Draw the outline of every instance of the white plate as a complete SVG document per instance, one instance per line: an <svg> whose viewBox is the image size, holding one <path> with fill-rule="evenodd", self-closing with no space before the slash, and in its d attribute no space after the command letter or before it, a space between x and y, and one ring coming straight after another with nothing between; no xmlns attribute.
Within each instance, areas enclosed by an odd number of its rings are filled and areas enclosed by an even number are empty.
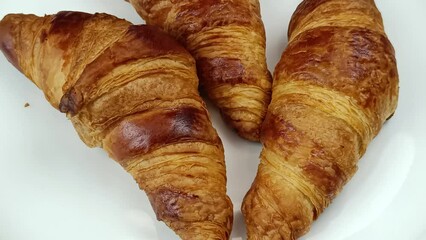
<svg viewBox="0 0 426 240"><path fill-rule="evenodd" d="M71 125L62 114L54 110L35 86L9 64L0 53L0 240L98 240L125 240L178 239L164 224L157 221L145 194L139 190L134 180L100 149L89 149L80 140ZM426 240L426 106L426 28L426 2L422 0L401 1L397 0L376 0L383 15L387 32L396 49L400 78L400 101L396 114L385 126L377 138L371 143L367 152L360 163L359 171L334 202L314 224L311 231L302 239L309 240ZM232 239L245 239L245 229L240 211L241 202L253 179L257 168L260 145L241 140L224 125L215 109L210 107L214 123L224 143L228 174L228 188L235 207L235 219ZM9 13L23 12L41 15L55 13L61 10L76 10L90 12L107 12L137 23L143 23L129 4L121 0L82 0L64 1L50 0L36 1L0 0L0 18ZM267 32L267 51L269 67L273 70L286 44L286 35L289 19L299 0L262 0L263 17ZM30 103L30 107L24 108L26 102Z"/></svg>

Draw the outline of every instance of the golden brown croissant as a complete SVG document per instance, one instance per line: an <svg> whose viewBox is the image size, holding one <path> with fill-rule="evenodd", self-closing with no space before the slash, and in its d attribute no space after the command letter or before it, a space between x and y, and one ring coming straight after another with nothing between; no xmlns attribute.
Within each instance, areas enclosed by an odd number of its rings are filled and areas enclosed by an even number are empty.
<svg viewBox="0 0 426 240"><path fill-rule="evenodd" d="M258 140L260 127L265 115L270 99L271 77L266 65L265 50L265 33L260 14L260 8L258 0L182 0L178 1L168 0L130 0L131 3L148 24L159 26L183 43L196 59L198 72L201 84L211 100L218 106L224 119L243 137L250 140Z"/></svg>
<svg viewBox="0 0 426 240"><path fill-rule="evenodd" d="M398 76L394 50L384 31L381 15L373 0L305 0L299 5L290 22L289 35L289 44L275 70L271 104L262 128L261 139L263 146L261 161L255 181L245 198L242 209L246 219L249 239L296 239L308 231L312 223L330 203L357 170L357 163L373 138L377 135L383 124L396 110L398 95Z"/></svg>
<svg viewBox="0 0 426 240"><path fill-rule="evenodd" d="M232 204L226 193L226 176L222 143L212 125L204 103L199 96L195 62L189 53L173 39L153 26L134 26L128 22L106 14L90 14L78 12L60 12L55 15L40 17L20 14L8 15L0 23L0 47L8 59L12 63L41 89L52 106L67 114L81 138L90 147L102 147L133 176L139 185L147 194L159 220L163 221L183 239L228 239L232 224Z"/></svg>

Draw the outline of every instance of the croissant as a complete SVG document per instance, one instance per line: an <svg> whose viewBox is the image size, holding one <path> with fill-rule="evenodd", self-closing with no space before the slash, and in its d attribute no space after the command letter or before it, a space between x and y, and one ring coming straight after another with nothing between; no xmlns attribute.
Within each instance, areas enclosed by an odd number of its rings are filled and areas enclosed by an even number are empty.
<svg viewBox="0 0 426 240"><path fill-rule="evenodd" d="M225 121L236 130L239 135L250 140L258 141L260 128L265 116L268 105L270 101L271 76L267 68L265 54L265 33L260 14L260 8L258 0L182 0L178 1L168 0L131 0L129 1L149 25L157 25L180 41L189 51L195 57L201 86L211 100L220 110Z"/></svg>
<svg viewBox="0 0 426 240"><path fill-rule="evenodd" d="M198 93L198 81L195 62L190 54L173 39L155 27L130 25L127 21L105 14L90 14L78 12L59 12L58 14L41 17L19 14L7 15L0 23L0 46L9 61L37 85L44 93L51 105L67 115L81 138L90 147L101 147L130 174L147 194L158 219L163 221L183 239L228 239L232 223L232 204L226 193L226 178L223 147L221 141L211 123L206 107Z"/></svg>
<svg viewBox="0 0 426 240"><path fill-rule="evenodd" d="M289 28L289 43L275 70L272 92L272 100L262 127L261 140L263 147L257 175L243 202L242 210L246 220L249 239L297 239L308 231L313 221L318 217L356 172L358 160L362 157L368 145L379 132L383 124L395 111L398 99L399 83L394 50L385 33L381 16L373 0L304 0L299 6L292 17Z"/></svg>

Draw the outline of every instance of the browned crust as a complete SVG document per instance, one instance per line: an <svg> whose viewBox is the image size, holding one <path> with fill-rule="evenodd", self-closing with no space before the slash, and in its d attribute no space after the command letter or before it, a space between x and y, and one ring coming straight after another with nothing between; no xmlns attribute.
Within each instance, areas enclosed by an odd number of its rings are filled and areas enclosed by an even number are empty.
<svg viewBox="0 0 426 240"><path fill-rule="evenodd" d="M345 94L356 100L361 107L373 112L378 112L384 109L383 101L387 101L387 96L382 94L390 88L389 79L393 81L399 76L395 67L396 63L394 50L392 45L386 36L368 29L356 28L328 27L321 27L306 31L299 35L295 41L291 42L287 48L282 59L276 67L275 72L282 82L291 77L292 81L300 80L312 84L329 88Z"/></svg>
<svg viewBox="0 0 426 240"><path fill-rule="evenodd" d="M256 178L242 205L248 229L248 239L296 239L308 232L312 223L330 203L356 171L358 162L366 147L379 132L384 123L395 111L398 98L398 75L394 50L383 29L382 20L373 0L352 1L348 0L304 0L293 14L289 30L289 44L275 70L272 99L262 128L261 139L263 146L261 161Z"/></svg>
<svg viewBox="0 0 426 240"><path fill-rule="evenodd" d="M153 150L157 149L166 145L189 142L203 142L214 145L221 143L214 130L209 123L206 111L192 107L185 107L176 109L159 109L156 111L152 111L133 116L130 118L122 121L108 136L107 141L112 141L109 144L113 158L120 162L133 158L142 154L146 154Z"/></svg>
<svg viewBox="0 0 426 240"><path fill-rule="evenodd" d="M299 4L297 8L293 14L290 21L288 31L288 36L290 36L293 31L299 23L301 19L305 17L308 14L312 12L318 7L327 2L333 1L331 0L317 0L315 1L303 1Z"/></svg>
<svg viewBox="0 0 426 240"><path fill-rule="evenodd" d="M229 84L233 85L240 84L249 84L254 80L246 77L246 70L244 66L239 59L223 58L201 58L197 60L197 68L199 76L204 79L210 79L207 81L203 85L207 90L224 84Z"/></svg>
<svg viewBox="0 0 426 240"><path fill-rule="evenodd" d="M57 44L58 47L63 50L67 50L78 38L79 34L82 30L86 21L92 17L92 15L87 13L82 12L62 11L54 15L51 21L51 25L48 33L43 31L40 36L41 39L46 39L46 36L51 35L56 35L61 36Z"/></svg>
<svg viewBox="0 0 426 240"><path fill-rule="evenodd" d="M198 200L199 200L199 196L194 194L190 194L176 190L164 188L156 191L150 194L150 201L152 205L157 216L157 220L170 219L179 219L181 216L181 212L180 205L184 205L193 204Z"/></svg>
<svg viewBox="0 0 426 240"><path fill-rule="evenodd" d="M132 4L148 24L159 26L184 44L197 61L197 67L201 85L204 87L209 97L219 108L225 121L243 137L250 140L258 141L260 125L264 118L270 97L271 77L266 65L265 50L265 33L260 14L259 1L237 0L233 1L213 0L178 1L170 0L163 1L153 0L130 0Z"/></svg>
<svg viewBox="0 0 426 240"><path fill-rule="evenodd" d="M181 40L185 39L191 35L207 29L232 25L253 27L253 22L252 18L254 13L251 12L247 2L237 1L209 0L181 1L180 2L171 0L162 2L166 7L157 8L160 1L140 0L133 1L130 1L137 9L140 14L144 17L149 24L151 24L163 27L170 24L170 28L166 28ZM168 23L167 17L172 9L178 10L176 15L172 23Z"/></svg>
<svg viewBox="0 0 426 240"><path fill-rule="evenodd" d="M162 56L168 54L178 54L189 55L186 50L173 39L155 27L144 25L138 26L129 26L127 32L123 38L107 49L94 61L87 66L75 85L66 92L61 100L60 107L60 111L66 113L73 115L77 114L84 104L90 101L91 92L97 87L97 81L114 69L119 66L142 58Z"/></svg>
<svg viewBox="0 0 426 240"><path fill-rule="evenodd" d="M15 52L15 47L14 45L13 36L11 35L13 26L8 22L4 21L0 21L0 49L6 57L9 62L16 68L21 71L19 64L18 59Z"/></svg>
<svg viewBox="0 0 426 240"><path fill-rule="evenodd" d="M247 6L237 1L207 0L199 0L197 1L187 2L181 6L174 22L174 28L183 31L182 37L184 39L191 35L206 29L232 25L252 27L253 23L250 16L253 14ZM189 22L188 19L194 20Z"/></svg>
<svg viewBox="0 0 426 240"><path fill-rule="evenodd" d="M226 193L226 176L223 147L218 135L212 125L204 104L198 94L198 83L194 58L173 39L154 26L134 26L126 21L107 14L90 14L75 12L61 12L56 15L41 16L17 14L7 17L0 22L1 39L1 49L15 65L20 65L22 71L42 89L51 104L67 114L81 138L89 146L101 146L132 175L142 189L146 191L159 220L163 221L184 239L228 239L232 226L232 204Z"/></svg>
<svg viewBox="0 0 426 240"><path fill-rule="evenodd" d="M302 172L306 177L305 181L307 181L318 188L323 195L322 197L330 201L348 179L348 176L352 174L353 164L346 164L339 161L334 161L333 158L338 157L354 157L354 149L358 147L352 143L356 142L357 135L351 140L352 130L344 127L345 123L341 121L331 118L327 118L323 113L318 112L316 116L306 116L307 112L312 111L309 107L303 110L297 110L302 107L288 101L288 110L283 112L285 117L276 115L272 113L268 114L263 124L261 140L265 147L280 153L283 161L289 161L289 164L295 164ZM320 132L332 128L339 129L332 131L340 133L338 137L333 133L323 137L316 137ZM303 121L308 121L315 123L320 123L321 125L314 128L307 128ZM303 120L297 119L297 115L305 116ZM290 162L292 158L295 162ZM318 209L321 213L323 209ZM320 213L314 213L315 216ZM327 123L321 121L328 121ZM323 140L326 139L331 142Z"/></svg>

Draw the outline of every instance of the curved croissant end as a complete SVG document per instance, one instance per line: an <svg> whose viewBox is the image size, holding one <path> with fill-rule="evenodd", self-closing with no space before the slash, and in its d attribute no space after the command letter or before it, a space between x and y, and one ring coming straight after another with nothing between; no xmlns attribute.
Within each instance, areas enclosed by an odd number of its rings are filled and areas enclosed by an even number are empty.
<svg viewBox="0 0 426 240"><path fill-rule="evenodd" d="M148 196L159 220L163 221L183 239L228 239L232 225L232 204L226 193L226 175L222 143L212 125L204 103L199 96L195 62L189 53L174 40L156 28L149 26L135 26L124 20L105 14L90 14L78 12L59 12L58 14L41 17L19 14L8 15L0 23L0 48L8 59L41 89L52 106L66 113L83 141L89 146L102 147L131 174Z"/></svg>
<svg viewBox="0 0 426 240"><path fill-rule="evenodd" d="M267 107L270 101L271 77L266 65L265 50L265 33L260 14L259 2L255 0L238 0L232 1L210 0L183 1L159 0L153 1L149 0L130 0L131 3L148 24L159 26L184 44L195 58L197 63L198 74L202 85L209 97L220 110L225 121L237 131L239 135L249 140L258 141L262 122L265 116Z"/></svg>
<svg viewBox="0 0 426 240"><path fill-rule="evenodd" d="M382 19L373 0L352 1L348 0L304 0L298 7L291 20L289 31L289 44L275 70L272 100L262 129L261 138L263 145L260 164L256 178L244 201L242 210L246 218L249 239L297 239L308 231L312 223L330 203L356 171L358 161L362 156L371 140L377 135L383 124L395 111L398 98L398 76L394 50L383 29Z"/></svg>

